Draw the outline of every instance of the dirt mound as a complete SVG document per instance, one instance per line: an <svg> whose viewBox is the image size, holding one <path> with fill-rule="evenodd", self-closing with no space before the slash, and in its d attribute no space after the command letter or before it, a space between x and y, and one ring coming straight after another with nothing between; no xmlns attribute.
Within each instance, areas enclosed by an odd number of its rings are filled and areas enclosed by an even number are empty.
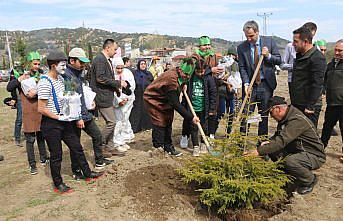
<svg viewBox="0 0 343 221"><path fill-rule="evenodd" d="M196 196L191 194L192 192L190 188L183 184L180 177L176 172L174 166L163 164L159 164L157 165L144 167L132 172L127 176L126 181L127 194L135 198L139 207L138 209L143 213L151 217L155 220L166 220L177 210L181 210L190 204L196 204Z"/></svg>

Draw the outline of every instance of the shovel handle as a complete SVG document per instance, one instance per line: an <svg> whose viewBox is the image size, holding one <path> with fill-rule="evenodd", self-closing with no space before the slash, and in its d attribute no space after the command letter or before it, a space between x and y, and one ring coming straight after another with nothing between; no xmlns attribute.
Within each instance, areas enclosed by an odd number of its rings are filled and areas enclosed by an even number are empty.
<svg viewBox="0 0 343 221"><path fill-rule="evenodd" d="M200 123L198 121L197 126L204 141L206 146L209 147L210 147L210 145L204 132L202 127ZM185 98L189 107L190 107L191 112L195 118L196 114L193 107L191 102L188 96L187 92L185 92L184 90L182 91Z"/></svg>

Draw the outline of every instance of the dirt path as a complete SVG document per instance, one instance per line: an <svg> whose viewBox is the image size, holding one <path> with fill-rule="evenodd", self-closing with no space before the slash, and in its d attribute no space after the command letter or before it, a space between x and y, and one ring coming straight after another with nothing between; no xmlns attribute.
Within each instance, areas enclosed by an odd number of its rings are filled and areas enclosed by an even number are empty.
<svg viewBox="0 0 343 221"><path fill-rule="evenodd" d="M132 148L125 157L115 159L117 163L106 169L106 176L90 183L74 181L71 176L69 156L67 148L64 149L62 172L65 182L74 188L76 192L66 195L58 195L52 192L52 187L49 168L38 165L38 175L32 177L29 173L25 149L14 146L12 138L15 112L2 104L0 104L0 153L5 156L5 161L0 162L0 220L132 220L136 221L145 220L157 221L162 220L219 220L203 211L199 211L196 201L196 195L187 187L183 185L174 170L181 165L179 159L161 156L152 156L148 151L151 147L150 132L144 132L137 135L135 143L131 145ZM319 181L313 192L306 196L295 195L291 200L292 202L284 212L270 219L274 221L309 220L317 221L321 220L330 221L342 220L343 214L343 165L338 162L337 158L342 145L340 137L333 137L327 150L327 163L317 171ZM84 135L82 140L90 165L94 164L93 156L90 139ZM276 94L285 96L287 92L286 74L277 77L279 83ZM178 116L173 130L175 144L180 135L181 120ZM4 91L4 84L0 83L0 96L1 100L8 95ZM271 121L271 133L275 128L275 122ZM191 157L189 152L184 152L183 158ZM323 112L319 128L321 129L323 117ZM104 122L100 121L96 122L102 126Z"/></svg>

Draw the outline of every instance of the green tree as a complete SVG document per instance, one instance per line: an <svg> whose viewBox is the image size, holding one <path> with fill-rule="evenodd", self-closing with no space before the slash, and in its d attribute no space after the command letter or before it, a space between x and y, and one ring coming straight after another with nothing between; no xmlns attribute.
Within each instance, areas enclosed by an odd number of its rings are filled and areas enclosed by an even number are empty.
<svg viewBox="0 0 343 221"><path fill-rule="evenodd" d="M24 40L20 37L18 37L15 42L14 46L15 52L19 54L20 59L20 63L23 64L26 62L26 44Z"/></svg>
<svg viewBox="0 0 343 221"><path fill-rule="evenodd" d="M5 55L2 55L2 69L5 69L3 70L7 69L6 58L5 60Z"/></svg>

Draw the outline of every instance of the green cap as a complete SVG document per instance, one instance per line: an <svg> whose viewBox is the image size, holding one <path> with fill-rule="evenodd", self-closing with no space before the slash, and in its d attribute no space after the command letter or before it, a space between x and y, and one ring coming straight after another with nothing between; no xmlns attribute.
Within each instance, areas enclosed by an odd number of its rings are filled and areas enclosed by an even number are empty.
<svg viewBox="0 0 343 221"><path fill-rule="evenodd" d="M180 66L181 70L187 75L191 75L194 71L195 67L195 65L192 59L193 58L185 58L181 61Z"/></svg>
<svg viewBox="0 0 343 221"><path fill-rule="evenodd" d="M318 46L326 46L327 44L327 42L326 41L322 39L323 40L319 40L315 42L315 45Z"/></svg>
<svg viewBox="0 0 343 221"><path fill-rule="evenodd" d="M211 44L211 41L209 37L207 36L203 36L199 38L199 46L201 46Z"/></svg>
<svg viewBox="0 0 343 221"><path fill-rule="evenodd" d="M34 52L30 52L27 57L27 61L40 60L41 58L40 54L36 51Z"/></svg>

